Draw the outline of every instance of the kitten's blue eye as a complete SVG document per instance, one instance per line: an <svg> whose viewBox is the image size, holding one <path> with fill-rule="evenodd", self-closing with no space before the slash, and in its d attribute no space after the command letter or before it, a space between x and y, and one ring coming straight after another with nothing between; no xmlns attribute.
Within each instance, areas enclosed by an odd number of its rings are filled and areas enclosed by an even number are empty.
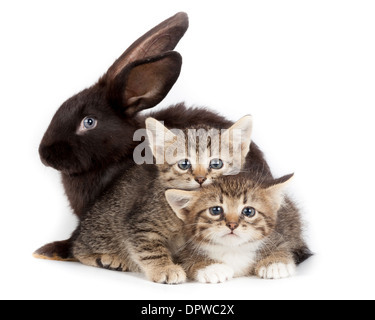
<svg viewBox="0 0 375 320"><path fill-rule="evenodd" d="M211 160L210 164L210 168L217 170L221 169L222 167L223 169L224 164L222 160L220 159L214 159L212 160Z"/></svg>
<svg viewBox="0 0 375 320"><path fill-rule="evenodd" d="M224 209L221 207L213 207L209 209L211 215L217 216L222 214L224 213Z"/></svg>
<svg viewBox="0 0 375 320"><path fill-rule="evenodd" d="M185 159L178 162L178 167L182 170L187 170L191 168L191 164L189 160L187 159Z"/></svg>
<svg viewBox="0 0 375 320"><path fill-rule="evenodd" d="M255 216L256 214L256 210L254 208L250 207L247 207L243 209L242 214L250 218Z"/></svg>
<svg viewBox="0 0 375 320"><path fill-rule="evenodd" d="M97 120L92 117L87 117L83 119L83 127L88 130L91 130L95 128L97 124Z"/></svg>

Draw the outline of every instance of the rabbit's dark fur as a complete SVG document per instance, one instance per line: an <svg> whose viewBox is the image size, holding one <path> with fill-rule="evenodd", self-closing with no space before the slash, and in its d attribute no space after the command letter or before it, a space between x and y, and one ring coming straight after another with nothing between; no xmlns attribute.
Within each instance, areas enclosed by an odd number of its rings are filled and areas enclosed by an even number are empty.
<svg viewBox="0 0 375 320"><path fill-rule="evenodd" d="M81 219L102 193L114 184L123 171L133 165L133 150L135 146L133 135L137 129L144 128L146 116L138 115L139 111L153 107L165 97L179 76L182 61L178 53L172 51L189 26L187 14L179 13L157 26L133 43L111 67L98 83L67 100L56 113L40 145L39 151L42 162L61 172L63 185L73 211ZM185 128L202 124L221 129L230 127L232 123L219 115L202 108L186 108L183 103L158 112L151 113L150 116L162 121L170 128ZM48 244L36 251L34 255L40 258L63 260L72 260L71 243L76 236L74 232L71 239ZM257 146L253 142L247 159L248 169L257 171L261 170L265 174L271 176L270 170ZM77 129L85 116L91 116L98 120L97 128L84 134L77 134Z"/></svg>

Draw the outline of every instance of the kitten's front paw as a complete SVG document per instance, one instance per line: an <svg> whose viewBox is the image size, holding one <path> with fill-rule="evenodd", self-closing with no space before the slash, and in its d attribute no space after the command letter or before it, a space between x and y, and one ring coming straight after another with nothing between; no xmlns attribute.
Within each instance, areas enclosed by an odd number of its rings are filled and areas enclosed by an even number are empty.
<svg viewBox="0 0 375 320"><path fill-rule="evenodd" d="M287 264L283 263L274 263L270 265L261 267L259 268L258 275L260 278L267 279L281 279L293 276L295 274L296 270L296 266L294 262L291 262Z"/></svg>
<svg viewBox="0 0 375 320"><path fill-rule="evenodd" d="M202 283L220 283L224 282L233 278L234 274L234 273L233 269L223 264L212 264L212 265L205 267L205 268L198 271L196 276L196 280Z"/></svg>
<svg viewBox="0 0 375 320"><path fill-rule="evenodd" d="M177 265L171 265L159 268L155 268L146 273L146 276L152 281L157 283L172 284L178 284L182 283L186 281L186 274L182 267Z"/></svg>
<svg viewBox="0 0 375 320"><path fill-rule="evenodd" d="M111 270L120 271L126 271L127 269L126 263L117 256L115 255L104 254L99 258L96 261L99 267L100 267Z"/></svg>

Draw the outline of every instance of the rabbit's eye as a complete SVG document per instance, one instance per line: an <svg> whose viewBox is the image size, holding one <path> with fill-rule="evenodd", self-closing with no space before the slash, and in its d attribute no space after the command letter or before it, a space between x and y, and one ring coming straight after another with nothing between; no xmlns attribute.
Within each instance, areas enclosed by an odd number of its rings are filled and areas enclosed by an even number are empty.
<svg viewBox="0 0 375 320"><path fill-rule="evenodd" d="M82 120L80 125L76 133L80 135L86 132L87 131L92 130L96 128L98 122L95 118L91 116L87 116Z"/></svg>
<svg viewBox="0 0 375 320"><path fill-rule="evenodd" d="M87 117L83 120L83 126L87 129L92 129L96 127L96 125L97 121L93 118Z"/></svg>
<svg viewBox="0 0 375 320"><path fill-rule="evenodd" d="M82 121L80 128L83 131L87 130L91 130L95 128L97 125L97 120L95 118L91 117L85 117Z"/></svg>

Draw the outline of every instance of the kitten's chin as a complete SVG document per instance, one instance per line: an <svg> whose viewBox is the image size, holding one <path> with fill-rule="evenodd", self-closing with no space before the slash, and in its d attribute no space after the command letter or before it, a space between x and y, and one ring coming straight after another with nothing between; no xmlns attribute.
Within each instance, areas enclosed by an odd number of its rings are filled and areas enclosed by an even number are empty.
<svg viewBox="0 0 375 320"><path fill-rule="evenodd" d="M201 185L194 181L182 182L184 181L176 181L168 183L168 187L182 190L191 191L195 191L199 190L203 187L205 187L211 184L213 180L209 179Z"/></svg>
<svg viewBox="0 0 375 320"><path fill-rule="evenodd" d="M239 235L235 233L228 232L226 233L221 235L215 240L218 242L222 245L229 246L238 246L248 241L245 240Z"/></svg>

